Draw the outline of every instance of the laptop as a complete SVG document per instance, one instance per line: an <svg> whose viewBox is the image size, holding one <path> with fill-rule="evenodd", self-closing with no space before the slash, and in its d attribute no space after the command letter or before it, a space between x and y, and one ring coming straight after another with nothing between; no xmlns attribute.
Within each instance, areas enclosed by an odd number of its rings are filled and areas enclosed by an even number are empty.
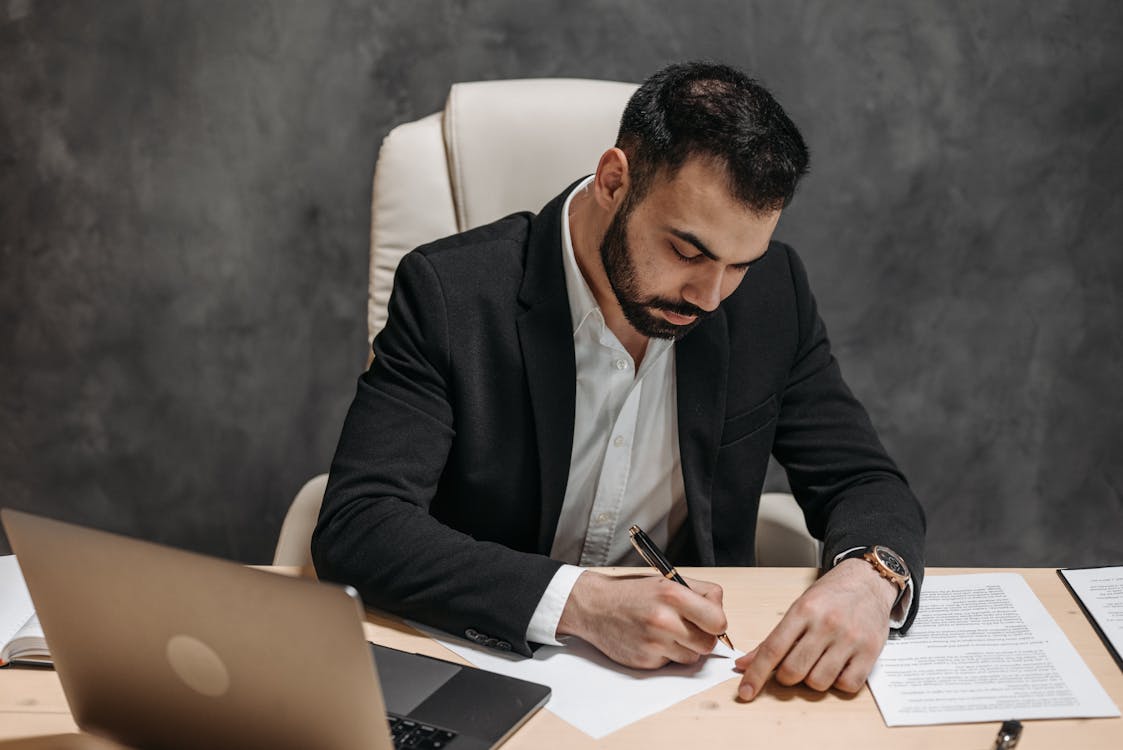
<svg viewBox="0 0 1123 750"><path fill-rule="evenodd" d="M480 750L498 746L549 699L548 687L432 658L366 643L362 630L363 610L354 591L306 579L286 577L223 560L6 509L0 516L26 580L75 722L85 731L137 748L239 748L383 750L398 747Z"/></svg>

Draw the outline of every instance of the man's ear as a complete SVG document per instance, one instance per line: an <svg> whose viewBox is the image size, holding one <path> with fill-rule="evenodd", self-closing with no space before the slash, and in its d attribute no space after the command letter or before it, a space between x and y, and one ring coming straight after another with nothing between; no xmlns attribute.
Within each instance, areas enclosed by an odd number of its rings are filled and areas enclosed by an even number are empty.
<svg viewBox="0 0 1123 750"><path fill-rule="evenodd" d="M631 184L629 172L629 165L627 156L621 149L614 147L604 152L599 160L594 180L594 198L601 209L614 214L623 203L624 199Z"/></svg>

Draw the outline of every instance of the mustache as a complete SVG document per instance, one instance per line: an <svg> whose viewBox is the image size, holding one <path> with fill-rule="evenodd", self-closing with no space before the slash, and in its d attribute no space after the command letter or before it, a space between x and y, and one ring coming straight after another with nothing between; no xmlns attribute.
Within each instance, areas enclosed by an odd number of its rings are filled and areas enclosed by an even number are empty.
<svg viewBox="0 0 1123 750"><path fill-rule="evenodd" d="M647 307L662 310L683 316L695 316L700 321L712 315L716 310L712 311L708 311L686 302L676 302L660 298L654 297L647 300L643 303Z"/></svg>

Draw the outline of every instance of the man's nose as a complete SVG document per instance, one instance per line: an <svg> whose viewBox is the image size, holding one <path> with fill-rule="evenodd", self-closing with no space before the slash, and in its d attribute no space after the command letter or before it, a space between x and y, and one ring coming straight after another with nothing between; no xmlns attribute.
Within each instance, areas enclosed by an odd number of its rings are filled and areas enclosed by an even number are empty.
<svg viewBox="0 0 1123 750"><path fill-rule="evenodd" d="M707 312L711 312L717 308L721 301L721 292L723 276L723 268L715 265L711 268L700 269L698 273L692 277L687 285L683 290L683 299Z"/></svg>

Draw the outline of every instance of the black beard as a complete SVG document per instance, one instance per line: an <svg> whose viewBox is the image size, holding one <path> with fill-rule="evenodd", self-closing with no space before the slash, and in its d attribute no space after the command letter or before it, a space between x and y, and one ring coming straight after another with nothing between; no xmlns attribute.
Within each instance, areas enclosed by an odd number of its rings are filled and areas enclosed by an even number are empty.
<svg viewBox="0 0 1123 750"><path fill-rule="evenodd" d="M639 285L636 269L629 251L627 239L627 223L632 208L626 201L608 227L600 247L600 254L608 279L628 323L638 332L646 337L679 340L711 313L685 302L676 302L656 297L643 297ZM692 323L676 325L654 314L652 310L663 310L683 316L696 316Z"/></svg>

